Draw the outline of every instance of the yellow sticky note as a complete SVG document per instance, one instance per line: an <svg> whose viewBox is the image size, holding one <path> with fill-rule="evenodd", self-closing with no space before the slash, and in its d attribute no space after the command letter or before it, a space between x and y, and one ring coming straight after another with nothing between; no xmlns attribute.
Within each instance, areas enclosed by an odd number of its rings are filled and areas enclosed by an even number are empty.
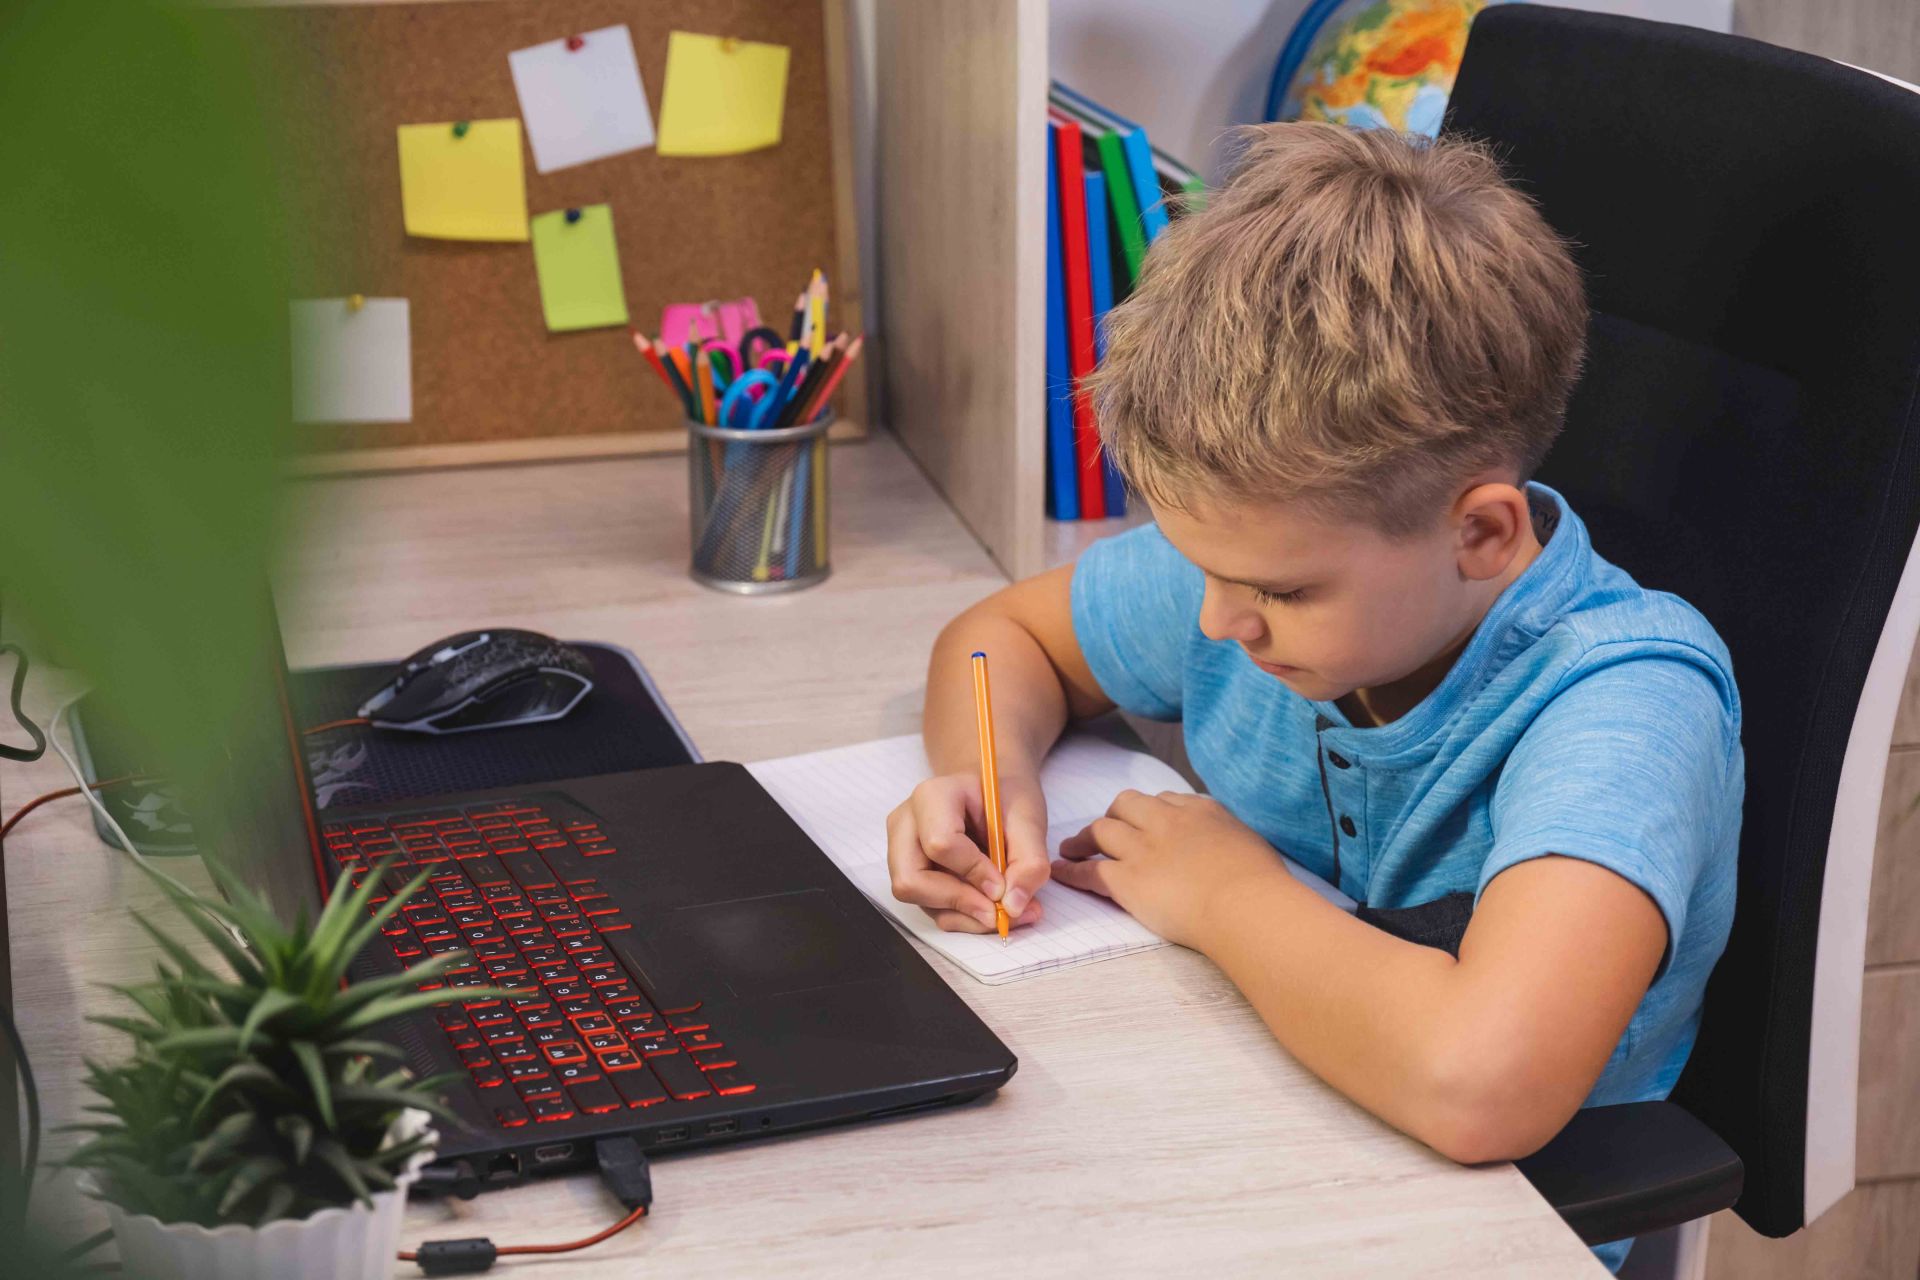
<svg viewBox="0 0 1920 1280"><path fill-rule="evenodd" d="M674 31L670 35L657 145L660 155L705 156L734 154L775 146L781 141L789 50L784 46Z"/></svg>
<svg viewBox="0 0 1920 1280"><path fill-rule="evenodd" d="M520 121L515 118L398 126L404 225L408 235L458 240L525 241L529 238Z"/></svg>
<svg viewBox="0 0 1920 1280"><path fill-rule="evenodd" d="M531 220L532 245L547 328L554 332L628 324L629 314L625 300L610 206L605 203L538 215Z"/></svg>

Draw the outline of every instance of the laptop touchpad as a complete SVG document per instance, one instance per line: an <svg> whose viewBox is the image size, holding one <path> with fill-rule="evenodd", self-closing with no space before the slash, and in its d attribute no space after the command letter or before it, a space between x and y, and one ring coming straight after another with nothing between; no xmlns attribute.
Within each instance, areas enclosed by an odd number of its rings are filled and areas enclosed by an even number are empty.
<svg viewBox="0 0 1920 1280"><path fill-rule="evenodd" d="M701 958L740 997L782 994L871 980L894 972L892 961L862 935L825 890L813 889L687 907L672 913L670 930L685 948L680 954Z"/></svg>

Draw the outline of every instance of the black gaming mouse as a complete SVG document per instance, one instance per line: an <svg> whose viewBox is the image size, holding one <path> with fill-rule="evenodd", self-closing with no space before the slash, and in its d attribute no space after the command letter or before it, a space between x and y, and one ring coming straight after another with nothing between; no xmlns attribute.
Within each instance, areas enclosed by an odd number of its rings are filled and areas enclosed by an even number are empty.
<svg viewBox="0 0 1920 1280"><path fill-rule="evenodd" d="M359 708L357 713L377 728L443 734L550 721L566 716L594 687L592 666L581 652L550 637L525 630L491 629L455 634L418 651L401 664L391 679Z"/></svg>

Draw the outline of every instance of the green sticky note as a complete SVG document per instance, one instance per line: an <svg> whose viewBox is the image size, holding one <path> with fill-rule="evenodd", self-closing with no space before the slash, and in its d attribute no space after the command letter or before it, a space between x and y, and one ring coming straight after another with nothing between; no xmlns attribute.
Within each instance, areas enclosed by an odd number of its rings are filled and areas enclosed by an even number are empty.
<svg viewBox="0 0 1920 1280"><path fill-rule="evenodd" d="M405 232L411 236L479 241L524 241L528 238L520 123L517 118L397 126Z"/></svg>
<svg viewBox="0 0 1920 1280"><path fill-rule="evenodd" d="M610 205L602 203L576 209L577 219L569 222L569 211L556 211L535 216L531 223L532 245L547 328L557 332L628 324L629 314L625 299Z"/></svg>
<svg viewBox="0 0 1920 1280"><path fill-rule="evenodd" d="M781 141L789 57L788 47L757 42L671 31L656 149L665 156L708 156L734 154L775 146Z"/></svg>

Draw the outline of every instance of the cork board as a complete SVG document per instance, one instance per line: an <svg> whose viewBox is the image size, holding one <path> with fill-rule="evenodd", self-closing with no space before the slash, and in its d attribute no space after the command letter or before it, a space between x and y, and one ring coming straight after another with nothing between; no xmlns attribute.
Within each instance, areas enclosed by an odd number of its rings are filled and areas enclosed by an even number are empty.
<svg viewBox="0 0 1920 1280"><path fill-rule="evenodd" d="M648 103L658 122L669 32L676 29L781 44L791 49L782 143L774 148L725 158L662 157L649 148L542 175L522 140L530 214L607 201L612 207L628 310L637 325L653 333L663 304L750 295L783 331L792 301L817 266L832 283L830 326L857 331L861 322L844 143L844 88L828 22L840 22L838 0L454 0L440 3L371 3L243 9L230 13L285 85L286 184L295 248L293 297L402 296L410 303L414 418L410 423L301 426L300 445L311 450L433 455L418 446L491 445L550 442L556 454L581 453L589 441L648 439L658 448L681 436L677 406L620 328L549 334L544 324L531 245L411 239L403 231L396 134L402 124L520 116L507 56L515 49L618 23L630 28ZM861 418L862 379L848 377L836 397L842 416Z"/></svg>

